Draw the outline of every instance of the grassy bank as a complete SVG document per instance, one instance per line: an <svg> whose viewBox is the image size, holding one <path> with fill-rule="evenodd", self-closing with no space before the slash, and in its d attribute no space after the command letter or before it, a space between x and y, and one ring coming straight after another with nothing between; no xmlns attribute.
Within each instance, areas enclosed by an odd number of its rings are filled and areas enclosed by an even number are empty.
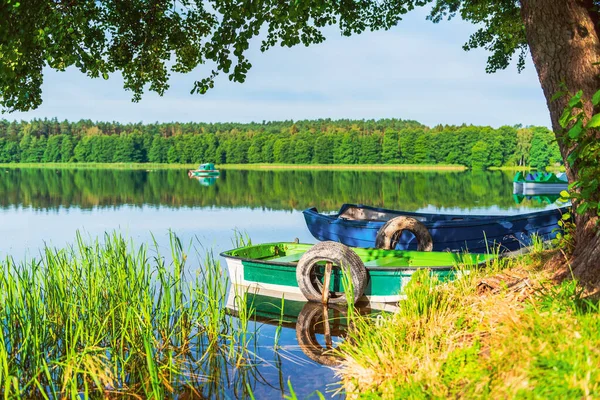
<svg viewBox="0 0 600 400"><path fill-rule="evenodd" d="M414 277L407 291L407 298L398 313L376 321L358 320L355 329L339 349L346 359L340 368L343 385L351 398L381 397L386 399L409 398L596 398L600 397L600 321L598 302L584 299L574 281L568 281L558 284L551 280L552 273L542 269L544 253L538 251L523 258L496 263L488 270L471 274L452 284L437 285L425 273Z"/></svg>
<svg viewBox="0 0 600 400"><path fill-rule="evenodd" d="M117 235L106 235L102 241L85 241L78 237L75 246L62 250L44 248L38 260L16 263L10 259L0 262L0 390L3 398L117 398L215 398L224 385L235 386L242 393L246 393L247 376L256 363L248 342L248 314L239 315L239 320L229 317L225 309L226 275L210 254L201 268L193 267L194 273L188 273L187 258L177 237L171 236L172 263L167 265L156 249L134 246ZM236 376L225 375L234 368Z"/></svg>
<svg viewBox="0 0 600 400"><path fill-rule="evenodd" d="M195 169L199 166L196 164L176 164L154 163L8 163L0 163L0 169L31 168L40 169L38 168L53 169L126 169L145 170L168 169Z"/></svg>
<svg viewBox="0 0 600 400"><path fill-rule="evenodd" d="M535 168L534 168L527 166L503 166L501 167L489 167L488 170L493 171L515 171L513 172L520 171L535 171Z"/></svg>
<svg viewBox="0 0 600 400"><path fill-rule="evenodd" d="M333 170L356 171L370 170L371 171L445 171L463 171L467 169L465 166L459 165L433 164L430 165L426 164L421 165L417 164L413 165L403 164L387 165L389 164L342 164L344 165L336 164L224 164L217 167L224 169L253 170Z"/></svg>
<svg viewBox="0 0 600 400"><path fill-rule="evenodd" d="M361 171L363 170L382 171L463 171L467 169L465 166L459 165L387 165L383 164L363 165L358 164L344 165L304 164L222 164L217 166L218 169L231 170L337 170ZM71 169L77 168L100 169L135 169L144 170L167 169L196 169L198 164L172 164L150 163L17 163L7 164L0 164L0 168L28 168Z"/></svg>

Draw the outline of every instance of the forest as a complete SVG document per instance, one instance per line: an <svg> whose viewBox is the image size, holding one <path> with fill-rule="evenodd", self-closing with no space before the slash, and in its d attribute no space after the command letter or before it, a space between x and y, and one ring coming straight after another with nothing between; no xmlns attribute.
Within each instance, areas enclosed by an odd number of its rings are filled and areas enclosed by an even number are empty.
<svg viewBox="0 0 600 400"><path fill-rule="evenodd" d="M255 123L185 123L123 124L116 122L94 122L87 120L72 122L53 119L36 119L28 122L0 120L0 163L86 162L103 163L129 162L176 163L191 163L212 162L221 164L268 163L310 164L459 164L475 169L506 166L529 166L537 169L561 163L561 157L553 133L545 127L502 126L498 128L468 125L455 126L443 125L428 127L415 121L396 119L366 120L340 120L282 121Z"/></svg>

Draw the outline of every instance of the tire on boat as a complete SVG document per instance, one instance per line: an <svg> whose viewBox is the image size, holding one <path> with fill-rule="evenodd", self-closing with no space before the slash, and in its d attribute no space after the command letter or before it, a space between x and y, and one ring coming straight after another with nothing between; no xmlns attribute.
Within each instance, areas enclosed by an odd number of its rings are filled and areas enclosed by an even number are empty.
<svg viewBox="0 0 600 400"><path fill-rule="evenodd" d="M353 285L353 293L355 303L362 296L366 287L368 277L366 269L362 261L355 252L348 247L340 243L329 241L325 241L315 245L306 252L300 259L297 265L296 276L298 285L302 293L308 301L317 302L321 302L322 296L323 285L316 274L315 268L319 262L330 262L350 275ZM346 296L343 292L330 292L328 302L332 304L343 304L347 303Z"/></svg>
<svg viewBox="0 0 600 400"><path fill-rule="evenodd" d="M311 302L307 302L298 315L296 326L296 337L299 345L304 354L312 360L323 365L332 366L338 365L342 358L331 349L322 346L317 339L317 327L329 323L328 316L324 315L323 309L327 310L332 309L338 311L341 315L346 316L348 312L342 306L336 305L324 305ZM324 334L322 331L318 333Z"/></svg>
<svg viewBox="0 0 600 400"><path fill-rule="evenodd" d="M376 238L376 248L388 250L394 250L397 244L403 231L406 230L414 234L418 244L418 251L433 251L433 240L427 228L421 222L414 218L405 216L399 216L388 221L378 232Z"/></svg>

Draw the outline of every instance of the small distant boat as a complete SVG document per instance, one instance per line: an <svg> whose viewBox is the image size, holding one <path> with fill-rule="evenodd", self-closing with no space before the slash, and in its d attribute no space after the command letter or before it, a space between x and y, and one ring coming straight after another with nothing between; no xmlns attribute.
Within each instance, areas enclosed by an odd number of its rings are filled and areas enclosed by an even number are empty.
<svg viewBox="0 0 600 400"><path fill-rule="evenodd" d="M399 211L345 203L336 214L320 214L316 208L310 208L303 211L308 229L315 238L322 241L329 240L342 243L348 246L367 248L384 248L406 250L419 250L419 242L415 230L421 236L429 236L428 244L435 251L467 251L475 253L487 253L498 247L501 252L518 250L531 244L531 235L536 234L544 241L555 238L558 228L558 222L567 211L567 207L522 214L502 216L439 214Z"/></svg>
<svg viewBox="0 0 600 400"><path fill-rule="evenodd" d="M513 193L527 195L552 194L557 194L568 188L568 181L565 173L561 173L557 175L551 173L545 173L541 172L524 174L518 171L513 180Z"/></svg>
<svg viewBox="0 0 600 400"><path fill-rule="evenodd" d="M344 289L344 279L351 279L353 288L350 299L355 302L384 303L397 302L404 297L404 290L413 273L419 270L428 269L442 281L451 280L462 272L457 265L465 265L469 268L483 264L495 257L493 255L475 254L462 254L447 252L428 252L349 248L340 243L330 242L321 242L315 245L286 242L276 242L238 248L220 253L226 260L230 279L232 284L263 290L275 291L288 295L301 295L308 301L331 303L346 303L348 299ZM322 290L325 286L330 290Z"/></svg>
<svg viewBox="0 0 600 400"><path fill-rule="evenodd" d="M191 177L211 177L217 176L220 174L219 170L216 170L214 164L212 163L204 163L199 166L197 170L189 170L188 172L188 176Z"/></svg>

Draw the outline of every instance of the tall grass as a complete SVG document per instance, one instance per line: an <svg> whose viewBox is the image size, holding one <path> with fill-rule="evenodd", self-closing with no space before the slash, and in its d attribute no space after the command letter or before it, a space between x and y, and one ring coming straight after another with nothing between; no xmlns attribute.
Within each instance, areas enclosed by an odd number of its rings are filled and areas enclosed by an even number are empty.
<svg viewBox="0 0 600 400"><path fill-rule="evenodd" d="M228 382L239 379L237 386L243 390L248 369L241 368L234 378L223 375L241 365L251 365L252 353L246 348L247 322L243 314L237 323L225 313L226 275L210 252L203 265L190 268L187 256L179 239L171 234L171 262L167 263L157 250L151 254L146 246L136 247L117 234L106 234L102 240L86 241L78 234L74 245L62 250L46 247L38 259L21 262L8 258L0 263L0 394L5 398L74 398L103 397L120 394L136 397L161 399L176 394L190 393L216 396L224 378Z"/></svg>
<svg viewBox="0 0 600 400"><path fill-rule="evenodd" d="M550 279L550 273L541 267L540 246L538 242L534 254L492 262L486 269L472 269L454 282L440 283L425 270L415 273L406 289L407 297L396 314L384 316L376 321L355 317L347 339L337 349L345 359L338 371L349 398L598 398L600 394L600 335L600 309L598 301L586 298L581 288L572 280L557 284ZM516 290L500 285L499 291L478 293L478 284L484 279L503 276L521 276L524 283Z"/></svg>

